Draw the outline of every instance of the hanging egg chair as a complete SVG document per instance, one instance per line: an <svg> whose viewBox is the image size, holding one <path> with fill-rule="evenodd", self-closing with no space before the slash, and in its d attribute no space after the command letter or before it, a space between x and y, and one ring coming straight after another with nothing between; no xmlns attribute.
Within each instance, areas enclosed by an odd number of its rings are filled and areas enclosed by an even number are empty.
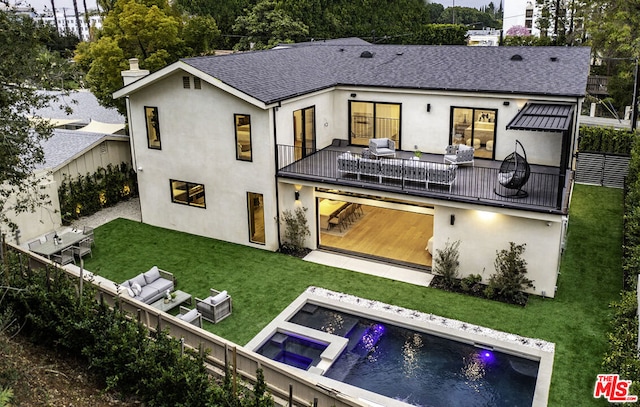
<svg viewBox="0 0 640 407"><path fill-rule="evenodd" d="M498 182L504 188L497 188L493 190L496 194L504 197L519 198L527 197L528 193L522 189L529 179L530 173L530 167L526 158L526 153L521 143L517 139L516 142L514 152L508 155L503 161L500 167L497 178ZM517 151L519 145L522 155Z"/></svg>

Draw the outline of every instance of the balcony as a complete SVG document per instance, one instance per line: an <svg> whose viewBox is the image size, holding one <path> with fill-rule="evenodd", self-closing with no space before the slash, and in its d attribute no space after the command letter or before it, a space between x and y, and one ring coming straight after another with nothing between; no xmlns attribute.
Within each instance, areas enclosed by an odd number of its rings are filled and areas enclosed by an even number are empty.
<svg viewBox="0 0 640 407"><path fill-rule="evenodd" d="M506 196L515 192L504 188L497 181L501 161L475 159L475 166L467 165L457 167L455 181L450 185L420 182L405 178L406 171L397 171L394 177L367 175L338 171L338 156L347 151L357 154L361 151L360 147L353 146L343 147L330 146L318 151L306 151L305 157L301 158L302 152L300 148L286 145L278 145L277 173L279 177L309 181L337 186L346 186L366 189L370 191L384 191L437 199L548 213L566 214L568 210L569 192L573 176L573 171L561 172L558 167L531 165L531 173L528 181L522 189L529 195L521 198ZM409 151L397 151L396 159L402 160L402 167L411 166L413 153ZM425 153L419 160L436 163L443 163L443 155Z"/></svg>

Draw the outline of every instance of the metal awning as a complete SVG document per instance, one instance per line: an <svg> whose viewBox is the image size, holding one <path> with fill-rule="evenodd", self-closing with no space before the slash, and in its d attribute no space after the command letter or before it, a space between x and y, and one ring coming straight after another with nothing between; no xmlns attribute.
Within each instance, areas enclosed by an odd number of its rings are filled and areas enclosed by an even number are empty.
<svg viewBox="0 0 640 407"><path fill-rule="evenodd" d="M574 107L572 105L552 104L527 103L506 127L507 129L555 132L564 132L569 130L572 124Z"/></svg>

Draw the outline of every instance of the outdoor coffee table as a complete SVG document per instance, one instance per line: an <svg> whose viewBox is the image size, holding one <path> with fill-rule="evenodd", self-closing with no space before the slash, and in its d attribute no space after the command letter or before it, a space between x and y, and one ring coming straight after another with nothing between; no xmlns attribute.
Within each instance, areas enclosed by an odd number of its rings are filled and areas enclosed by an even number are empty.
<svg viewBox="0 0 640 407"><path fill-rule="evenodd" d="M177 290L173 292L175 294L175 298L166 302L164 297L158 300L151 304L151 306L164 312L167 312L176 307L188 301L191 305L192 298L191 294L184 292L180 290Z"/></svg>

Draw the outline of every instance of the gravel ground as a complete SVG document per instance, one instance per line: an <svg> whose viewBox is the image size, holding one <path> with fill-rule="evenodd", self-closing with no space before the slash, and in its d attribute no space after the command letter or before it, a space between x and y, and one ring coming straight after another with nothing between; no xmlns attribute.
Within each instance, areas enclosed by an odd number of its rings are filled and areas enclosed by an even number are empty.
<svg viewBox="0 0 640 407"><path fill-rule="evenodd" d="M78 219L72 223L71 228L82 228L83 226L98 227L115 219L119 218L123 218L140 222L141 220L141 215L139 198L133 198L127 201L121 202L115 206L106 208L92 215Z"/></svg>

